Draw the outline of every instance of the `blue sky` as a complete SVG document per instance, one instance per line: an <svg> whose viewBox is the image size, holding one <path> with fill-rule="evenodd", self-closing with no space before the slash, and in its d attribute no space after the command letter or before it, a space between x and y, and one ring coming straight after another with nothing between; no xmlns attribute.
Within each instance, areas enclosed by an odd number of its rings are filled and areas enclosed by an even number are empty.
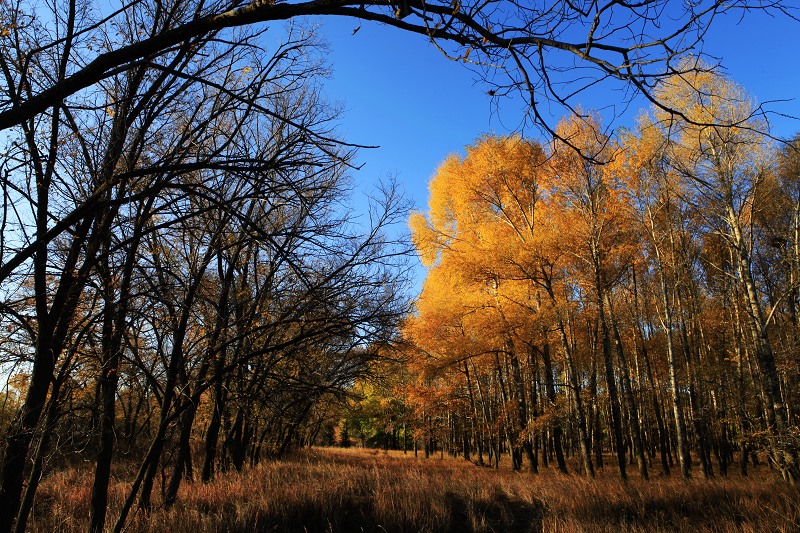
<svg viewBox="0 0 800 533"><path fill-rule="evenodd" d="M380 146L360 152L359 161L365 166L353 175L358 191L367 191L374 182L390 175L396 176L419 210L427 207L428 182L448 153L459 152L484 132L502 134L517 130L521 115L520 102L501 101L499 113L486 93L489 88L462 64L448 60L423 37L378 24L346 19L321 20L323 34L329 45L333 78L325 81L325 91L332 100L343 104L345 111L340 122L340 132L350 142ZM779 114L800 117L800 61L795 50L800 23L783 16L749 12L741 19L731 16L717 18L709 31L704 47L705 53L721 58L728 74L761 102L770 102L767 107L776 113L771 118L774 135L789 136L800 131L800 121L784 117ZM580 103L587 109L619 104L619 94L596 92ZM632 106L613 126L631 126L635 116L646 104Z"/></svg>
<svg viewBox="0 0 800 533"><path fill-rule="evenodd" d="M380 25L344 19L326 20L322 29L331 47L332 79L325 82L326 90L330 98L344 105L345 111L340 122L340 130L349 142L380 146L374 149L362 150L358 159L365 166L353 176L357 183L368 184L389 175L395 175L419 208L427 204L427 181L447 154L459 150L484 132L495 131L500 134L511 129L493 120L486 85L475 81L475 76L461 64L448 60L423 37ZM360 26L360 30L353 36L353 30Z"/></svg>

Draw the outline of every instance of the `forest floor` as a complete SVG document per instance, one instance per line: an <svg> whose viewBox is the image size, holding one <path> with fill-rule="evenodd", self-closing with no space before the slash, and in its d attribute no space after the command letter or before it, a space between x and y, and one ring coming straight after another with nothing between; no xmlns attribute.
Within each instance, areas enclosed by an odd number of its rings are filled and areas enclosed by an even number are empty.
<svg viewBox="0 0 800 533"><path fill-rule="evenodd" d="M561 475L552 465L537 475L510 472L507 459L498 470L439 455L426 459L419 455L359 449L313 448L279 461L265 462L241 473L223 473L213 483L183 483L177 504L169 509L159 508L159 488L154 489L154 509L149 517L137 514L125 531L187 532L446 532L494 531L593 532L597 531L782 532L800 531L800 491L780 481L764 465L745 478L737 474L708 481L698 478L685 482L675 473L670 477L653 476L650 481L641 480L632 466L629 482L620 482L613 467L608 466L594 481L579 475ZM50 475L40 486L35 511L28 525L34 531L87 531L91 481L88 468L69 468ZM109 523L114 519L130 484L118 478L110 493ZM121 470L116 477L126 477Z"/></svg>

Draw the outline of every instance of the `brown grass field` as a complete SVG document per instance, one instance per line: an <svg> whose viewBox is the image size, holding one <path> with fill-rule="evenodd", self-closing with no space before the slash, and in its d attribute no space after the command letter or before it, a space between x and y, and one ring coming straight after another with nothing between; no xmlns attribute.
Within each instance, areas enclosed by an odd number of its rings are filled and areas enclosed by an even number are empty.
<svg viewBox="0 0 800 533"><path fill-rule="evenodd" d="M183 483L177 505L167 511L159 507L159 487L155 491L154 510L149 517L137 514L125 531L186 532L440 532L503 531L586 532L624 531L643 532L676 531L709 532L800 532L800 490L778 481L764 465L746 479L737 475L706 481L697 478L684 483L678 476L641 481L633 471L629 483L621 484L613 468L607 468L593 481L577 475L564 476L549 468L536 475L479 467L460 459L433 457L415 459L413 454L357 449L332 449L314 448L280 461L266 462L246 472L221 474L212 484ZM87 531L91 478L87 469L70 468L51 475L42 483L28 528L36 532ZM110 502L109 523L115 518L129 484L118 479L113 486Z"/></svg>

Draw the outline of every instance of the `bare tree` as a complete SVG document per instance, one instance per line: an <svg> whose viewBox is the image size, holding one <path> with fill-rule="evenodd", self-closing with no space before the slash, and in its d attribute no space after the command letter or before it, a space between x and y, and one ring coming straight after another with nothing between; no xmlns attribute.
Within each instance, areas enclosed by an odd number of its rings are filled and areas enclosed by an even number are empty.
<svg viewBox="0 0 800 533"><path fill-rule="evenodd" d="M3 221L12 232L4 232L5 289L28 294L30 317L17 312L17 322L29 330L28 345L32 379L24 403L5 440L0 505L0 525L10 529L19 508L26 458L37 430L54 375L64 353L83 295L93 292L102 300L98 387L100 436L93 500L92 529L102 530L105 519L105 503L114 443L116 402L120 363L127 346L137 343L127 338L133 276L143 276L141 246L154 234L181 229L193 238L198 254L186 280L179 269L159 288L174 287L173 280L184 281L187 292L184 305L169 312L174 324L163 384L153 374L144 373L160 400L162 415L150 452L144 463L144 507L168 425L173 421L176 387L186 356L183 345L207 267L216 256L231 221L239 220L243 238L265 238L275 246L275 236L252 220L253 207L285 197L300 203L305 217L319 220L325 213L315 212L314 188L325 191L330 170L340 175L347 167L352 149L333 137L330 124L335 113L325 108L312 81L324 66L315 58L313 34L301 31L285 31L284 42L268 55L256 44L257 34L237 31L225 41L208 32L165 53L101 81L95 90L83 92L54 109L48 117L33 117L22 125L19 137L10 139L3 184L6 201ZM42 27L35 19L21 21L13 50L4 58L20 60L52 37L59 53L42 57L36 68L44 79L53 71L65 73L79 43L87 49L117 39L130 40L146 25L156 34L182 15L178 5L171 12L159 3L131 5L112 34L70 3L64 20L56 9L53 28ZM16 526L23 530L36 485L30 483L25 505ZM211 222L212 234L204 241L198 228ZM292 221L276 207L283 232ZM303 183L296 180L296 175L309 176ZM62 29L68 36L59 42ZM77 20L88 26L79 30Z"/></svg>

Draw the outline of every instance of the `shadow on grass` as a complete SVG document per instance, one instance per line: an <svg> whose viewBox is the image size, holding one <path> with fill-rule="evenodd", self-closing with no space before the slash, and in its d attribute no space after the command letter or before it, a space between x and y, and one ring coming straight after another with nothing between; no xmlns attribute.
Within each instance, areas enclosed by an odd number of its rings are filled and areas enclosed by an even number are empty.
<svg viewBox="0 0 800 533"><path fill-rule="evenodd" d="M491 499L469 499L455 493L446 493L445 498L446 515L437 516L429 524L421 524L410 520L388 521L377 515L371 496L354 497L343 500L340 507L332 512L312 505L301 505L279 517L257 516L249 525L232 529L230 533L269 532L289 532L293 533L320 532L341 533L362 532L366 533L391 532L457 532L461 533L476 532L542 532L544 507L538 501L534 504L513 498L498 491Z"/></svg>
<svg viewBox="0 0 800 533"><path fill-rule="evenodd" d="M538 502L533 503L511 498L503 492L497 491L491 499L469 501L457 494L447 493L445 497L451 512L450 531L487 531L538 532L543 531L544 506Z"/></svg>

